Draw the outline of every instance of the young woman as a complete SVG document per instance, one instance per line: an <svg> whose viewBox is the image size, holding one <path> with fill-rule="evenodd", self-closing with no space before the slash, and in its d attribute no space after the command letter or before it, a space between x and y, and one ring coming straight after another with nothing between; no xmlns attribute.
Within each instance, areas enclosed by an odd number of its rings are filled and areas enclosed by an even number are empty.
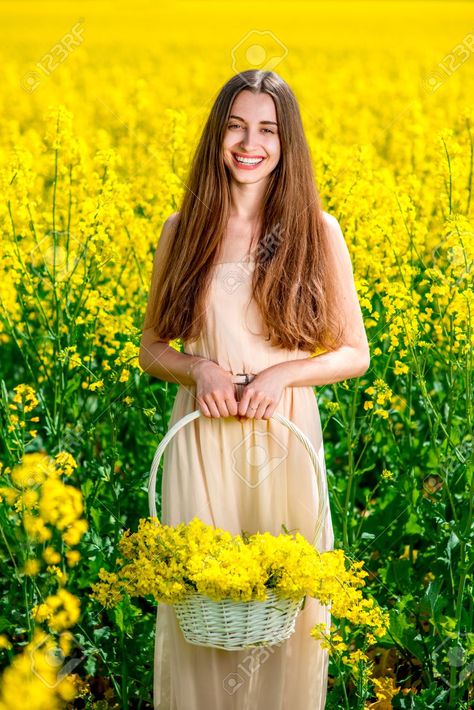
<svg viewBox="0 0 474 710"><path fill-rule="evenodd" d="M338 220L321 209L297 101L287 83L273 71L247 70L232 77L221 89L212 108L192 162L180 211L166 219L156 251L139 358L142 369L156 378L180 384L168 425L199 407L203 415L177 433L163 453L162 522L171 526L197 518L233 533L283 532L282 524L312 541L320 496L310 456L294 434L270 417L279 411L306 433L317 451L325 482L326 474L320 417L313 387L363 375L370 363L369 349L355 286L350 256ZM281 644L242 651L227 651L190 644L184 639L171 605L158 605L156 631L154 693L155 708L165 710L319 710L325 706L328 656L309 632L316 623L330 624L330 612L314 599L309 599L297 618L295 634ZM329 512L323 528L320 551L333 549L333 528ZM184 354L168 344L178 337L184 342Z"/></svg>

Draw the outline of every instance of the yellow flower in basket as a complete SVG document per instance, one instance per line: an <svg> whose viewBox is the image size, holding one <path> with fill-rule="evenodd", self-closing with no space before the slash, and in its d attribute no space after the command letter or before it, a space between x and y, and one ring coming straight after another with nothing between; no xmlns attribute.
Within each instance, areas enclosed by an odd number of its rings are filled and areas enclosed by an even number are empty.
<svg viewBox="0 0 474 710"><path fill-rule="evenodd" d="M185 637L190 643L234 650L261 645L272 645L289 637L294 631L296 619L307 595L317 597L324 604L335 603L336 609L343 614L347 598L351 598L352 620L357 621L355 610L361 597L358 587L363 585L362 577L367 574L358 562L347 571L342 550L321 553L300 534L291 535L283 525L285 532L277 536L267 533L232 535L227 531L207 525L197 518L173 527L161 524L157 518L140 519L138 532L126 531L118 544L123 558L119 560L120 568L115 574L102 570L99 575L101 581L93 585L93 596L105 606L113 606L126 594L133 596L153 596L157 602L174 605L179 623ZM342 589L346 594L338 609L337 601ZM372 624L382 629L380 614ZM366 607L364 621L368 620Z"/></svg>

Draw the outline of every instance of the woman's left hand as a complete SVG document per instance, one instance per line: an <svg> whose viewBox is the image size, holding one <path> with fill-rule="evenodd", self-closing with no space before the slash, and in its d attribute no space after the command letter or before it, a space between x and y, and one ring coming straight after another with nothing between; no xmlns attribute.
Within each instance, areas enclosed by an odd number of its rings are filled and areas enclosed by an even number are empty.
<svg viewBox="0 0 474 710"><path fill-rule="evenodd" d="M239 403L237 417L239 421L243 418L268 419L272 416L280 401L285 385L281 374L276 367L270 367L257 374L243 389Z"/></svg>

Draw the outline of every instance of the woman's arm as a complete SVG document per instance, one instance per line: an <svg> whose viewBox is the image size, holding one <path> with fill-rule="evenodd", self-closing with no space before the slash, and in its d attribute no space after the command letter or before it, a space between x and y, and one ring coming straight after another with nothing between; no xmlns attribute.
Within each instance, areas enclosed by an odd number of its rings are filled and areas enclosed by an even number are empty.
<svg viewBox="0 0 474 710"><path fill-rule="evenodd" d="M174 228L175 221L178 213L173 213L164 224L155 254L150 288L139 353L139 365L145 372L158 379L196 387L195 396L198 407L206 417L221 417L237 416L238 405L235 395L235 386L232 381L231 373L227 372L211 359L179 352L170 346L168 342L158 338L153 330L152 311L157 291L160 274L164 264L164 259Z"/></svg>
<svg viewBox="0 0 474 710"><path fill-rule="evenodd" d="M315 386L329 384L360 376L366 372L370 364L370 351L354 281L353 270L349 252L339 222L334 216L324 213L329 227L332 261L332 271L337 282L341 296L340 301L346 325L344 333L344 344L336 350L316 356L279 363L267 369L276 368L278 375L283 378L285 386Z"/></svg>
<svg viewBox="0 0 474 710"><path fill-rule="evenodd" d="M164 223L155 253L151 282L138 358L141 369L152 376L162 380L187 385L194 385L196 382L195 378L197 368L204 366L200 363L214 363L211 360L179 352L165 341L157 338L153 330L153 325L151 319L152 305L156 296L156 292L159 275L164 262L164 255L167 249L168 242L172 237L177 218L179 213L174 213Z"/></svg>
<svg viewBox="0 0 474 710"><path fill-rule="evenodd" d="M271 370L276 368L279 377L283 378L284 386L317 386L334 383L363 375L368 369L370 361L351 346L342 346L336 350L317 356L283 362L266 369Z"/></svg>
<svg viewBox="0 0 474 710"><path fill-rule="evenodd" d="M208 359L179 352L165 342L156 340L150 344L142 343L139 356L139 363L142 370L154 377L161 380L190 386L196 384L196 376L199 368L208 365L215 365L214 362Z"/></svg>

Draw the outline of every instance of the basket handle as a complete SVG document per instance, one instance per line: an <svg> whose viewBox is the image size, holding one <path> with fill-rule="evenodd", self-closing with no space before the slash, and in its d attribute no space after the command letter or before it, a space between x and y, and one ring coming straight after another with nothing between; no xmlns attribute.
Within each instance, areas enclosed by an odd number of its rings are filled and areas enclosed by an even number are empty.
<svg viewBox="0 0 474 710"><path fill-rule="evenodd" d="M328 500L327 491L321 470L317 454L310 440L297 426L282 414L276 412L269 418L280 422L295 434L305 447L309 454L315 470L319 494L318 516L315 528L313 544L316 548L319 542L325 520L328 513ZM148 488L148 495L150 516L157 518L157 514L155 501L156 495L156 479L159 463L165 448L169 442L179 430L192 421L200 416L204 416L199 408L185 415L174 424L168 431L156 449L150 470Z"/></svg>

